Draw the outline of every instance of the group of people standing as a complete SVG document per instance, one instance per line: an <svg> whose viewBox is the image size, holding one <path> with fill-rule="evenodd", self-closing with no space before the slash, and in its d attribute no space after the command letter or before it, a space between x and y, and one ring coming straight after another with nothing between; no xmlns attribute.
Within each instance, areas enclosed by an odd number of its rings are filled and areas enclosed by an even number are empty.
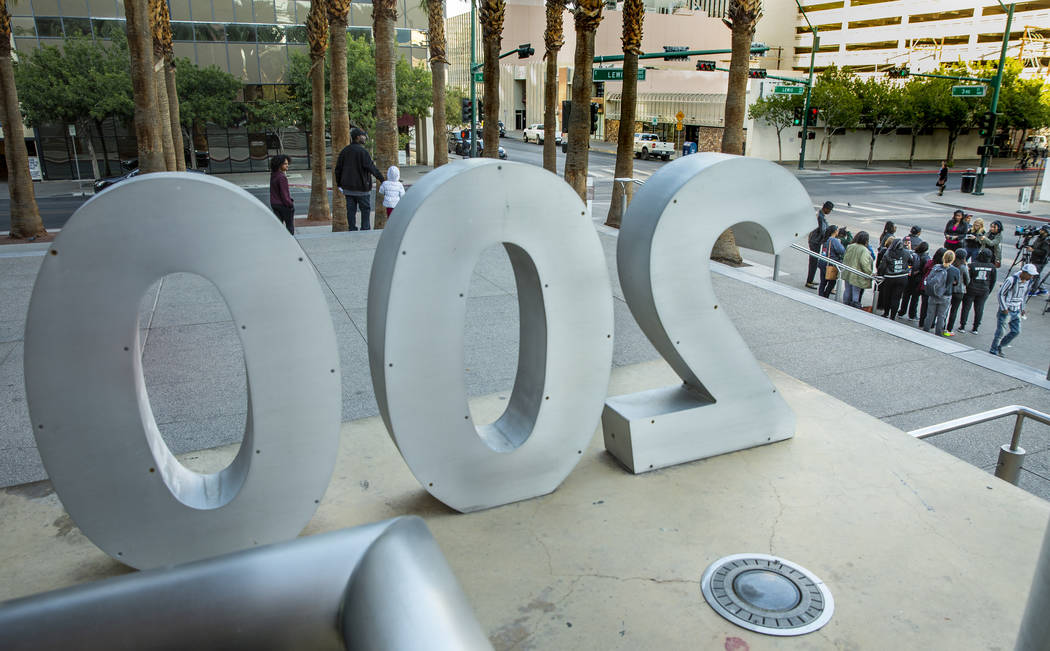
<svg viewBox="0 0 1050 651"><path fill-rule="evenodd" d="M360 212L360 230L370 230L372 183L373 177L380 183L379 191L384 197L383 204L389 217L405 192L405 187L400 181L400 169L394 165L389 167L386 180L383 178L364 145L367 140L367 133L358 127L351 130L351 142L339 154L334 171L339 191L343 193L346 199L348 230L357 231L357 213ZM271 210L294 236L294 201L291 196L286 174L290 161L287 155L280 154L271 158L270 197Z"/></svg>
<svg viewBox="0 0 1050 651"><path fill-rule="evenodd" d="M997 280L997 270L1002 264L1002 223L996 219L986 228L983 220L957 209L944 228L944 244L930 255L930 244L923 240L921 227L914 225L906 236L898 237L895 223L888 220L874 248L866 231L852 235L846 228L828 224L827 218L835 206L827 201L817 213L817 227L809 235L809 249L842 264L843 268L811 255L806 287L816 289L824 298L830 298L840 274L843 281L842 303L859 308L865 290L872 287L874 275L880 279L880 293L871 311L882 310L882 316L894 320L899 317L915 322L926 331L950 338L963 332L972 312L971 333L978 334L987 298L994 290ZM1027 264L1006 279L997 293L997 327L990 352L1002 356L1002 348L1020 333L1020 319L1032 278L1039 275L1035 265ZM814 277L819 272L820 285L814 284Z"/></svg>

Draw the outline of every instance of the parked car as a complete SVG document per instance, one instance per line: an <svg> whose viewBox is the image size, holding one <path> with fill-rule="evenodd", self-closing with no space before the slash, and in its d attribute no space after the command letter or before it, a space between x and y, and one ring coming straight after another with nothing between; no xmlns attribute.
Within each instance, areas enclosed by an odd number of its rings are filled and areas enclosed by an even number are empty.
<svg viewBox="0 0 1050 651"><path fill-rule="evenodd" d="M653 133L636 133L634 137L633 151L636 158L640 158L646 160L653 156L661 157L665 161L669 160L674 151L674 146L672 142L661 141L658 135Z"/></svg>
<svg viewBox="0 0 1050 651"><path fill-rule="evenodd" d="M133 159L136 167L130 171L122 175L98 179L93 184L93 189L94 193L98 193L122 181L135 177L140 174L140 170L137 166L137 160ZM195 173L206 174L206 170L186 168L186 171ZM122 166L127 166L130 161L122 161Z"/></svg>
<svg viewBox="0 0 1050 651"><path fill-rule="evenodd" d="M544 144L544 134L545 132L543 123L531 124L530 126L523 131L523 140L526 144L531 141L536 142L540 144ZM561 134L558 134L555 141L557 145L561 145L563 140Z"/></svg>
<svg viewBox="0 0 1050 651"><path fill-rule="evenodd" d="M469 130L465 130L458 132L450 132L449 137L449 152L465 157L469 157L470 145ZM479 133L476 139L478 156L483 149L484 142ZM500 145L498 152L500 159L507 159L506 151Z"/></svg>

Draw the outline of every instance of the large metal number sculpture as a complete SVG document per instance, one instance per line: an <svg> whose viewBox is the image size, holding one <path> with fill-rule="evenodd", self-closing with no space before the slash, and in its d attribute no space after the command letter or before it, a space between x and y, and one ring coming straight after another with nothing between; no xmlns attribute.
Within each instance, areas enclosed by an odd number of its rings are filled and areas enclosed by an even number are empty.
<svg viewBox="0 0 1050 651"><path fill-rule="evenodd" d="M418 480L439 500L466 513L544 494L554 490L572 470L592 436L608 386L612 353L613 313L611 291L601 244L580 200L569 187L539 167L523 164L480 160L438 168L413 187L382 234L374 260L368 296L368 342L373 381L381 415L396 445ZM473 268L486 247L503 243L514 269L519 303L520 343L517 374L506 410L495 423L478 427L471 421L463 372L466 300Z"/></svg>
<svg viewBox="0 0 1050 651"><path fill-rule="evenodd" d="M6 651L184 649L213 649L257 651L312 650L417 650L480 651L492 648L449 566L422 519L407 517L305 538L161 570L136 573L12 601L0 608L0 648Z"/></svg>
<svg viewBox="0 0 1050 651"><path fill-rule="evenodd" d="M798 179L779 166L762 160L709 153L685 157L663 167L636 193L622 225L617 250L619 277L629 308L646 335L683 381L681 385L608 398L602 418L606 449L633 472L638 473L792 437L795 425L794 414L780 397L717 302L707 260L717 237L732 226L739 245L774 253L811 228L812 203Z"/></svg>
<svg viewBox="0 0 1050 651"><path fill-rule="evenodd" d="M253 196L225 182L191 174L165 174L136 178L96 197L81 207L56 239L39 272L28 313L25 342L27 395L36 441L46 469L65 508L84 533L104 551L132 567L147 568L183 562L295 537L310 519L326 489L335 462L341 417L341 383L335 333L313 267L276 219ZM154 281L176 272L192 272L214 282L230 309L244 352L248 385L248 416L243 441L234 462L216 474L201 475L182 466L163 442L152 413L143 378L138 317L140 301Z"/></svg>

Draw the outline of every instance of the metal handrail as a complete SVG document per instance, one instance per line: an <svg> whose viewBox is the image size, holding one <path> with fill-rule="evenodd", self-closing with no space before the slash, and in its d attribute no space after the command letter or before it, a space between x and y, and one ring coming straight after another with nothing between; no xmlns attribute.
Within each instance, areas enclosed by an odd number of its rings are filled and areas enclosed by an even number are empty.
<svg viewBox="0 0 1050 651"><path fill-rule="evenodd" d="M840 269L840 271L844 269L849 271L862 277L870 279L877 284L883 281L884 277L866 273L847 265L842 262L829 257L817 252L812 251L796 243L792 243L790 246L795 249L834 265Z"/></svg>
<svg viewBox="0 0 1050 651"><path fill-rule="evenodd" d="M995 475L1016 485L1019 478L1025 452L1020 446L1020 440L1024 419L1029 418L1046 425L1050 425L1050 415L1022 405L1012 405L958 418L939 424L910 431L909 435L917 439L924 439L978 424L1010 416L1016 416L1011 442L1001 447Z"/></svg>

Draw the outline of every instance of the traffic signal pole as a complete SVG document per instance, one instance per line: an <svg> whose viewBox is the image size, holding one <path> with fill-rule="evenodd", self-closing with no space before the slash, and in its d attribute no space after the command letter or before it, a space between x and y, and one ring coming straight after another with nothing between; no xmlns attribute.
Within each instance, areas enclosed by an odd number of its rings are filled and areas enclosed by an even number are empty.
<svg viewBox="0 0 1050 651"><path fill-rule="evenodd" d="M999 5L1007 10L1007 16L997 73L995 78L990 108L991 117L991 124L985 139L985 147L981 156L980 165L972 194L977 195L983 195L983 184L991 157L989 152L991 151L990 147L994 144L997 118L997 109L1004 69L1012 21L1015 7L1015 3L1011 3L1007 9L1000 0Z"/></svg>
<svg viewBox="0 0 1050 651"><path fill-rule="evenodd" d="M809 21L805 11L802 7L798 0L795 1L804 18L809 26L813 36L811 51L811 59L803 113L801 146L800 151L798 170L803 170L805 161L806 147L808 140L808 129L809 113L814 74L815 56L819 48L819 34ZM818 156L818 167L819 165L819 154Z"/></svg>

